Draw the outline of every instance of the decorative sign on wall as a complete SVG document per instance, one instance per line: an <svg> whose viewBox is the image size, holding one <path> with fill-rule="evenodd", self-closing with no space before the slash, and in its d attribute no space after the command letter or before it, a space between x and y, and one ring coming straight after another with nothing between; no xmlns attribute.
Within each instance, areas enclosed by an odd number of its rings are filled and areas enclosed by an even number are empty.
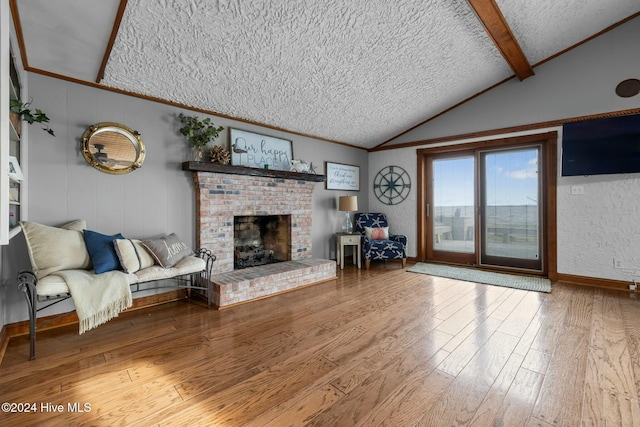
<svg viewBox="0 0 640 427"><path fill-rule="evenodd" d="M230 128L231 154L231 164L256 168L265 168L285 171L289 171L293 157L291 141L279 138L259 134L242 130Z"/></svg>
<svg viewBox="0 0 640 427"><path fill-rule="evenodd" d="M360 191L360 168L357 166L342 164L329 162L325 162L326 180L326 188L330 190L337 190Z"/></svg>

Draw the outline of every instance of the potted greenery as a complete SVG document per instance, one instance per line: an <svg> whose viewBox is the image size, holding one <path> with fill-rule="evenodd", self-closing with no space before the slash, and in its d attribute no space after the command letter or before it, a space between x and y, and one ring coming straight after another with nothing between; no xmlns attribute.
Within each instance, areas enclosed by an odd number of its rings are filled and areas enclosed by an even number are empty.
<svg viewBox="0 0 640 427"><path fill-rule="evenodd" d="M27 103L23 103L19 100L10 100L10 111L18 116L29 124L38 123L48 123L49 119L47 115L39 109L32 110L29 108L31 101ZM43 128L46 132L53 136L55 136L54 132L47 124Z"/></svg>
<svg viewBox="0 0 640 427"><path fill-rule="evenodd" d="M210 118L206 118L201 120L196 116L187 116L181 113L180 112L179 117L182 127L178 130L181 134L187 137L187 141L190 146L194 148L194 161L203 161L203 147L218 137L220 132L224 129L222 126L217 127L212 123Z"/></svg>

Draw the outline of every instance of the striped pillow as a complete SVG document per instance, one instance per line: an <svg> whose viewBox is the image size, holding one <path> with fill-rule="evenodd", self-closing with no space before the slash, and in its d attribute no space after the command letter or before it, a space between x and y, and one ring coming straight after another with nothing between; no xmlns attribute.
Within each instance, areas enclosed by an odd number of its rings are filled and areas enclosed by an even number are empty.
<svg viewBox="0 0 640 427"><path fill-rule="evenodd" d="M151 267L155 264L155 260L145 247L140 240L130 239L118 239L114 241L114 246L122 267L126 273L134 273L145 268Z"/></svg>

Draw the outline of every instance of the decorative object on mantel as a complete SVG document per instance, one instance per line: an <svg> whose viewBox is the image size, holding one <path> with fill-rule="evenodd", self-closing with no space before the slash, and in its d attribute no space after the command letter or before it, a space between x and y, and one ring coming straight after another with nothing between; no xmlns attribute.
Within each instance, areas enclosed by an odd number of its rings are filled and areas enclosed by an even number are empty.
<svg viewBox="0 0 640 427"><path fill-rule="evenodd" d="M187 137L187 141L194 150L193 153L195 161L203 161L204 154L203 147L216 139L224 128L223 126L217 127L212 123L210 118L206 118L202 120L196 116L187 116L181 113L178 116L182 125L178 132Z"/></svg>
<svg viewBox="0 0 640 427"><path fill-rule="evenodd" d="M351 233L353 232L353 228L350 216L350 212L353 212L358 210L357 196L339 196L339 211L345 212L345 222L342 228L342 232Z"/></svg>
<svg viewBox="0 0 640 427"><path fill-rule="evenodd" d="M47 115L39 109L31 110L29 107L32 101L23 104L20 100L11 99L10 102L10 111L16 114L29 124L38 123L48 123L49 119ZM53 136L55 136L54 131L47 125L41 129ZM17 132L20 134L20 126L16 127L14 123Z"/></svg>
<svg viewBox="0 0 640 427"><path fill-rule="evenodd" d="M374 179L373 187L374 193L381 202L388 205L398 204L405 200L410 191L411 185L409 174L402 168L398 166L387 166L380 170Z"/></svg>
<svg viewBox="0 0 640 427"><path fill-rule="evenodd" d="M224 165L228 165L231 160L231 153L219 145L214 145L209 151L209 155L211 162L220 164Z"/></svg>
<svg viewBox="0 0 640 427"><path fill-rule="evenodd" d="M230 128L231 154L231 164L234 165L273 170L289 171L291 167L291 162L293 158L292 141L264 135L242 130Z"/></svg>
<svg viewBox="0 0 640 427"><path fill-rule="evenodd" d="M310 171L310 164L303 160L292 160L291 163L291 171L296 172L305 173L309 173Z"/></svg>

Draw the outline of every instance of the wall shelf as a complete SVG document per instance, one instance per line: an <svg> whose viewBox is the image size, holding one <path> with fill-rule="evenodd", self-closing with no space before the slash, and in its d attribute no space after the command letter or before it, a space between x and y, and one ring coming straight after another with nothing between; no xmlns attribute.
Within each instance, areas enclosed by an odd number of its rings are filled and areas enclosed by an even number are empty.
<svg viewBox="0 0 640 427"><path fill-rule="evenodd" d="M18 142L20 141L20 137L17 132L14 126L13 127L13 123L10 122L10 141L13 142Z"/></svg>
<svg viewBox="0 0 640 427"><path fill-rule="evenodd" d="M19 90L14 84L14 83L11 79L15 78L14 77L12 74L10 77L10 98L11 100L20 99L20 95Z"/></svg>
<svg viewBox="0 0 640 427"><path fill-rule="evenodd" d="M11 239L16 236L22 232L22 229L20 225L17 225L9 230L9 239Z"/></svg>
<svg viewBox="0 0 640 427"><path fill-rule="evenodd" d="M10 240L21 232L21 228L18 223L24 219L23 214L24 206L21 202L25 200L24 193L24 182L15 179L10 176L5 182L7 187L3 188L3 197L2 203L5 203L4 208L7 216L3 217L2 224L0 224L3 244ZM21 135L22 118L18 115L13 113L8 108L5 113L10 117L4 118L3 123L8 123L8 139L5 153L17 159L18 163L22 163L22 146L24 142ZM8 73L3 74L3 79L2 83L8 87L9 100L20 100L23 95L20 78L23 72L19 65L14 54L12 43L9 43L9 63L7 69ZM2 161L8 163L8 159L3 157ZM8 102L7 98L2 102Z"/></svg>
<svg viewBox="0 0 640 427"><path fill-rule="evenodd" d="M274 170L268 169L252 168L241 166L224 165L215 163L207 162L186 161L182 163L182 170L196 172L208 172L232 174L289 179L314 182L321 182L326 181L326 177L323 175L311 174L287 171Z"/></svg>

